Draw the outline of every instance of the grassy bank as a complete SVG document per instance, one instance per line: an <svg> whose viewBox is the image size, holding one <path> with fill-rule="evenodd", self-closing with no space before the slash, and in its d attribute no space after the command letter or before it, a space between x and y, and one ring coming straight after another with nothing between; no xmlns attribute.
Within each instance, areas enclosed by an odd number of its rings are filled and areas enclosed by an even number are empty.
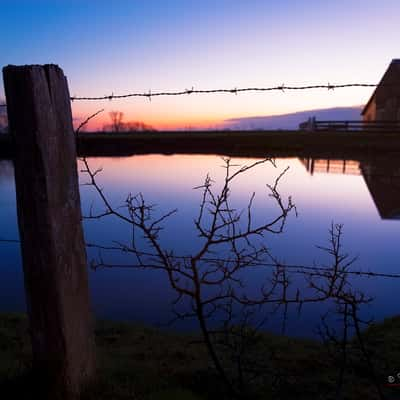
<svg viewBox="0 0 400 400"><path fill-rule="evenodd" d="M149 153L158 153L171 154L175 153L198 154L217 154L229 156L262 157L269 156L313 156L339 158L354 156L364 156L384 152L391 152L400 151L400 135L395 133L359 132L317 132L313 133L296 131L232 131L196 132L144 132L115 134L117 133L84 133L79 135L78 142L78 150L81 155L95 156L144 154Z"/></svg>
<svg viewBox="0 0 400 400"><path fill-rule="evenodd" d="M348 132L327 131L319 132L309 132L276 130L278 131L209 131L145 132L110 133L105 132L85 133L80 133L77 140L79 154L89 156L127 156L137 154L159 153L164 154L216 154L228 156L258 157L273 156L289 157L294 156L310 156L328 158L357 158L388 152L400 152L400 134L387 132L364 132L360 131ZM0 157L10 157L13 153L13 145L9 135L0 135Z"/></svg>
<svg viewBox="0 0 400 400"><path fill-rule="evenodd" d="M84 133L79 135L78 142L78 150L81 155L96 156L109 156L155 153L172 154L176 153L195 154L218 154L228 156L256 157L275 156L313 156L333 158L356 157L363 157L374 154L400 151L400 135L393 133L359 132L311 132L289 131L232 131L196 132L145 132L116 134L112 133Z"/></svg>
<svg viewBox="0 0 400 400"><path fill-rule="evenodd" d="M96 327L96 339L98 358L98 380L85 395L85 399L114 399L173 400L227 399L224 389L212 367L202 345L198 342L196 337L175 333L167 333L140 326L122 323L99 322ZM252 398L259 399L333 399L339 367L337 363L329 355L328 349L318 342L261 334L257 350L260 355L274 353L274 359L271 366L275 376L273 382L267 378L257 386L257 391ZM1 398L31 399L32 395L30 376L31 359L26 316L20 315L2 314L0 318L0 388ZM363 335L374 360L377 374L383 388L389 374L394 375L400 371L400 316L370 327ZM374 399L378 398L365 364L355 345L350 352L351 365L346 374L345 387L346 399ZM400 388L384 389L388 399L400 398Z"/></svg>

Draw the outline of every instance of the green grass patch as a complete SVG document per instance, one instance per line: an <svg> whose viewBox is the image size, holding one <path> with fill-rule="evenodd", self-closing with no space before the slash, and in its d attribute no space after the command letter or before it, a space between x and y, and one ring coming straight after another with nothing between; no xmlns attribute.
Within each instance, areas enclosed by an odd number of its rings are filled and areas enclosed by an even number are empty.
<svg viewBox="0 0 400 400"><path fill-rule="evenodd" d="M230 398L214 369L203 346L195 335L166 332L134 324L99 321L95 329L98 363L97 381L82 395L85 400L121 399L150 400L189 400L226 399ZM255 363L262 360L270 366L270 372L256 381L248 397L254 399L334 399L340 364L324 345L316 341L290 338L264 333L258 335L252 350ZM1 398L32 398L30 381L31 357L27 318L23 315L9 314L0 314L0 388ZM388 376L400 372L400 316L373 325L364 332L364 340L373 360L377 376L388 399L400 398L400 390L384 388ZM344 393L346 399L378 399L370 373L354 339L349 346L349 366L346 371Z"/></svg>

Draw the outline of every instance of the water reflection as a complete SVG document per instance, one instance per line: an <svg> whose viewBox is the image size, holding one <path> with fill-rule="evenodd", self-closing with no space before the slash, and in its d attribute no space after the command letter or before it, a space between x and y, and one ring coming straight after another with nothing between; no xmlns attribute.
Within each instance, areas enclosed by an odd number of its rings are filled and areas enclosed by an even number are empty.
<svg viewBox="0 0 400 400"><path fill-rule="evenodd" d="M398 158L390 157L385 158L376 158L366 161L360 163L360 169L370 193L374 201L378 211L382 219L389 219L396 220L400 219L400 164Z"/></svg>
<svg viewBox="0 0 400 400"><path fill-rule="evenodd" d="M362 176L373 200L377 210L381 218L386 220L400 220L400 162L397 155L392 155L388 157L373 157L361 160L331 159L303 158L299 159L311 175L320 173L333 174L358 175Z"/></svg>
<svg viewBox="0 0 400 400"><path fill-rule="evenodd" d="M3 185L3 181L5 184L6 182L14 179L14 173L13 166L11 162L12 161L4 160L0 160L0 185Z"/></svg>
<svg viewBox="0 0 400 400"><path fill-rule="evenodd" d="M384 222L399 216L400 195L400 159L396 157L345 160L302 158L277 159L277 169L267 166L247 175L239 180L233 189L232 200L240 207L244 208L252 192L256 191L254 219L275 212L268 202L265 184L270 183L289 165L289 170L280 186L282 196L292 196L299 212L298 218L290 217L285 234L266 238L268 246L287 263L308 263L325 261L314 245L324 243L332 220L344 224L344 240L346 251L360 255L359 269L397 272L400 253L397 242L400 232L400 224L388 224ZM218 182L225 173L219 156L164 155L144 155L130 157L89 159L92 167L104 167L100 182L115 205L121 204L129 192L142 192L149 202L158 204L163 212L178 207L179 212L165 227L163 246L188 254L195 248L198 239L193 229L193 217L198 213L199 193L191 189L200 184L208 172ZM170 317L170 305L167 301L173 297L163 274L154 271L118 270L104 270L90 273L93 308L99 317L142 321L148 323L166 322ZM0 311L18 311L24 309L23 280L19 249L14 245L1 245L2 288L0 295ZM0 165L0 238L14 238L18 236L12 163L2 161ZM369 294L374 296L375 300L369 312L379 319L395 314L398 310L393 300L398 292L398 282L391 280L358 279L358 284ZM86 221L84 225L86 240L106 244L113 240L125 240L130 231L116 220L108 219L101 221ZM297 335L311 335L326 305L317 304L304 310L299 319L293 311L287 325L289 330ZM93 201L96 207L96 196L88 187L81 187L82 208L87 212ZM126 261L123 255L114 255L113 262ZM242 164L250 160L235 158L235 163ZM259 277L256 273L249 281L256 284ZM90 249L89 256L98 255Z"/></svg>
<svg viewBox="0 0 400 400"><path fill-rule="evenodd" d="M308 172L312 175L315 173L331 173L351 175L360 175L360 162L355 160L335 159L320 159L314 158L308 157L310 158L298 158L301 162L306 168Z"/></svg>

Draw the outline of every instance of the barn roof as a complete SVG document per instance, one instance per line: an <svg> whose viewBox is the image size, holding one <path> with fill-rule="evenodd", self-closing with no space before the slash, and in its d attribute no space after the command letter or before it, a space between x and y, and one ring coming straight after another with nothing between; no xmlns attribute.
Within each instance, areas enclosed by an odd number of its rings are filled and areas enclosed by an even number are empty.
<svg viewBox="0 0 400 400"><path fill-rule="evenodd" d="M361 113L361 115L365 115L364 114L367 110L370 104L374 98L378 89L387 76L393 71L397 70L400 75L400 59L393 59L387 69L376 88L375 89L372 95L366 104Z"/></svg>

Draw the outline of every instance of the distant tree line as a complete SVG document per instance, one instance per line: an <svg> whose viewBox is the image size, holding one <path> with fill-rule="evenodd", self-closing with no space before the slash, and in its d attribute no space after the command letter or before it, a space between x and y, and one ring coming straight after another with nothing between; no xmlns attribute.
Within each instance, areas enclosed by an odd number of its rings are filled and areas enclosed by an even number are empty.
<svg viewBox="0 0 400 400"><path fill-rule="evenodd" d="M110 111L109 116L112 123L103 125L103 131L108 132L114 132L118 133L121 132L144 131L156 131L156 129L150 125L146 124L141 121L130 121L124 122L124 113L119 111Z"/></svg>
<svg viewBox="0 0 400 400"><path fill-rule="evenodd" d="M154 127L145 123L141 121L124 121L124 113L119 111L110 111L109 116L112 123L104 124L101 130L105 132L120 132L153 131L157 131ZM7 111L5 107L0 107L0 134L8 133L8 122Z"/></svg>

